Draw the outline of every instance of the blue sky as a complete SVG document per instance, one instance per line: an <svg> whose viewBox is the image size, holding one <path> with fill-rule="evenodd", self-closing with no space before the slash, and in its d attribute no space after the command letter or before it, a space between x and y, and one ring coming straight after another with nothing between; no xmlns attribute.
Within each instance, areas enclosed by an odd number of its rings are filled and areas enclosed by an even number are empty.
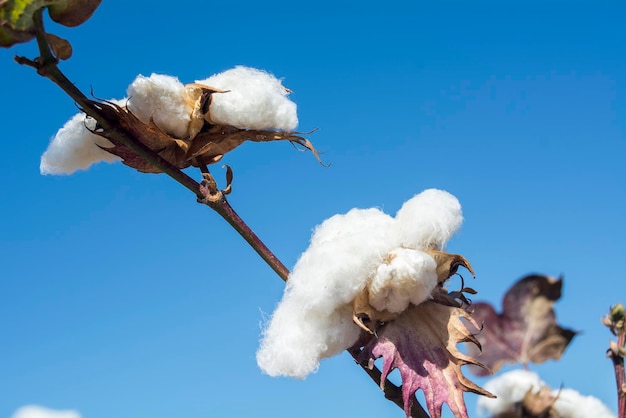
<svg viewBox="0 0 626 418"><path fill-rule="evenodd" d="M80 88L99 97L121 97L136 74L166 73L189 83L240 64L269 70L294 91L302 131L321 128L309 137L332 167L323 169L310 154L297 152L287 143L245 144L223 159L236 173L230 203L289 268L308 244L312 228L330 216L357 207L380 207L392 214L408 199L425 188L443 188L458 196L466 221L447 249L467 256L477 273L475 299L499 304L502 294L517 279L530 272L564 276L564 297L556 306L559 323L581 331L560 361L531 366L549 385L569 387L597 397L616 410L613 370L605 354L610 335L599 321L610 305L624 300L626 176L626 53L625 5L618 1L476 2L445 1L416 5L411 2L216 2L126 2L108 0L85 25L70 29L48 25L48 30L71 39L75 56L60 67ZM4 152L0 154L2 199L0 222L0 417L9 417L21 405L38 404L57 409L78 409L84 418L255 417L263 418L336 416L393 417L403 416L345 354L322 362L319 372L303 381L263 376L254 361L262 324L281 297L283 283L226 223L165 175L141 175L121 165L101 164L68 177L40 176L39 158L54 133L77 109L53 84L11 61L14 54L35 56L34 44L0 51ZM471 413L476 396L466 395Z"/></svg>

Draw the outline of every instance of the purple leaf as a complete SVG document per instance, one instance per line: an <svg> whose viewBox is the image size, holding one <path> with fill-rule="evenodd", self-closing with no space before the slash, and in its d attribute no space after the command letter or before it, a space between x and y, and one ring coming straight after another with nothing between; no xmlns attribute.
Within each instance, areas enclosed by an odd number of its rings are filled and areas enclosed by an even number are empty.
<svg viewBox="0 0 626 418"><path fill-rule="evenodd" d="M482 366L476 360L460 352L455 346L461 342L477 342L460 318L471 320L468 313L463 309L441 305L431 301L415 306L411 306L397 318L380 329L377 336L367 343L360 354L359 361L366 362L372 368L375 359L382 357L383 363L381 385L384 389L385 380L391 371L397 368L400 372L402 379L402 389L405 412L408 418L416 390L421 389L424 393L428 410L432 417L437 418L441 417L442 404L446 403L456 417L468 418L467 412L463 397L463 392L472 392L492 397L493 395L468 380L461 372L461 366L468 364Z"/></svg>

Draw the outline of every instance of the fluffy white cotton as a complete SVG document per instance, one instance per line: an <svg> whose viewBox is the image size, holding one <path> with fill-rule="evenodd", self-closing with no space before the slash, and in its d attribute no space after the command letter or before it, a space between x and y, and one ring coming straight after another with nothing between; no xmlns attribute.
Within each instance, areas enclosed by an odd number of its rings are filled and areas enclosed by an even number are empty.
<svg viewBox="0 0 626 418"><path fill-rule="evenodd" d="M333 356L353 344L359 335L359 329L353 322L349 304L364 287L369 272L374 270L393 245L392 234L393 219L377 209L354 209L344 215L335 215L316 228L307 251L302 254L289 278L283 298L273 315L257 355L258 364L263 371L272 376L281 375L303 378L317 368L320 358Z"/></svg>
<svg viewBox="0 0 626 418"><path fill-rule="evenodd" d="M104 138L92 133L89 129L94 129L96 125L95 120L86 117L85 113L79 113L74 116L58 131L41 158L40 169L41 174L48 175L71 174L78 170L85 170L93 164L102 161L110 162L119 161L119 157L101 149L114 146L111 142Z"/></svg>
<svg viewBox="0 0 626 418"><path fill-rule="evenodd" d="M296 104L287 98L289 90L284 87L279 80L269 73L256 69L242 66L238 66L234 68L212 76L207 79L197 81L197 83L229 91L224 93L213 94L210 109L211 120L215 123L234 126L241 129L273 130L292 131L297 127L298 121Z"/></svg>
<svg viewBox="0 0 626 418"><path fill-rule="evenodd" d="M422 251L404 248L398 248L390 252L388 256L389 261L384 262L378 266L369 286L369 303L379 311L387 310L393 313L400 313L406 309L410 303L417 305L429 298L432 291L437 284L436 263L432 257Z"/></svg>
<svg viewBox="0 0 626 418"><path fill-rule="evenodd" d="M166 133L177 138L186 139L189 135L190 116L193 109L193 103L185 100L184 85L175 77L157 74L151 74L148 78L140 74L127 89L128 101L128 109L144 123L148 123L151 118L158 127Z"/></svg>
<svg viewBox="0 0 626 418"><path fill-rule="evenodd" d="M536 373L521 369L508 372L490 380L484 385L484 389L496 395L498 398L489 398L482 396L478 398L477 406L479 411L488 413L492 415L500 414L511 409L515 403L520 402L529 389L536 391L546 385Z"/></svg>
<svg viewBox="0 0 626 418"><path fill-rule="evenodd" d="M585 396L574 390L570 389L563 389L560 391L557 390L553 391L553 395L559 395L554 405L554 409L558 412L561 418L587 418L591 417L598 418L615 418L616 415L605 405L598 399L592 396Z"/></svg>
<svg viewBox="0 0 626 418"><path fill-rule="evenodd" d="M428 248L442 250L445 244L461 225L463 218L460 203L452 194L438 189L429 189L419 194L404 204L396 215L400 229L401 244L411 248Z"/></svg>
<svg viewBox="0 0 626 418"><path fill-rule="evenodd" d="M477 405L480 412L487 413L492 416L503 413L512 409L516 403L521 402L529 390L536 392L546 385L535 372L524 370L514 370L496 377L485 384L484 388L497 396L496 398L479 397ZM615 414L595 397L582 395L576 391L571 389L552 390L552 395L557 398L553 406L560 418L615 418Z"/></svg>
<svg viewBox="0 0 626 418"><path fill-rule="evenodd" d="M42 407L40 406L30 405L19 408L12 416L12 418L80 418L80 414L76 411L70 410L54 410Z"/></svg>
<svg viewBox="0 0 626 418"><path fill-rule="evenodd" d="M426 299L437 284L435 260L417 248L401 248L400 220L393 218L379 210L373 209L353 209L344 215L336 215L325 221L315 229L309 248L302 254L289 278L283 297L265 330L257 358L260 368L266 373L273 376L281 375L302 378L317 369L320 359L335 355L354 344L361 330L353 323L351 302L366 286L370 286L370 301L385 309L400 313L411 303L421 303ZM432 198L424 199L418 195L405 204L403 222L409 227L408 220L413 219L408 212L413 209L434 217L441 230L452 231L459 225L443 225L444 221L438 218L439 214L409 203L416 199L427 205L446 206L432 196L439 196L447 202L450 195L441 191L426 191ZM415 242L429 241L423 237L416 237ZM444 236L438 236L438 242L444 243Z"/></svg>

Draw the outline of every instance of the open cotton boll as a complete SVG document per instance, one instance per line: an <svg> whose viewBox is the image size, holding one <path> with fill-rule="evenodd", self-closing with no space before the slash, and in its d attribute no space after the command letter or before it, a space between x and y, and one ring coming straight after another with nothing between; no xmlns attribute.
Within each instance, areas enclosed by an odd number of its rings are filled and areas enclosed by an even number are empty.
<svg viewBox="0 0 626 418"><path fill-rule="evenodd" d="M478 398L477 405L479 411L488 413L491 415L496 415L510 410L514 404L521 401L529 390L538 391L545 384L536 373L525 370L514 370L503 374L489 381L484 385L484 389L494 394L498 398L490 398L482 396Z"/></svg>
<svg viewBox="0 0 626 418"><path fill-rule="evenodd" d="M437 285L436 263L433 257L422 251L404 248L397 248L390 252L383 263L377 269L369 285L369 303L380 312L386 310L392 313L400 313L406 309L410 303L417 305L428 299L432 291Z"/></svg>
<svg viewBox="0 0 626 418"><path fill-rule="evenodd" d="M463 220L461 206L456 197L446 191L435 189L427 189L406 202L396 214L402 245L411 248L428 248L443 250L445 244L459 228Z"/></svg>
<svg viewBox="0 0 626 418"><path fill-rule="evenodd" d="M40 167L41 174L49 175L71 174L78 170L85 170L93 164L102 161L110 162L119 161L120 158L100 148L114 147L112 143L105 138L91 132L96 126L96 120L87 117L82 112L72 117L56 134L41 158Z"/></svg>
<svg viewBox="0 0 626 418"><path fill-rule="evenodd" d="M129 98L127 106L132 113L143 122L147 124L151 118L158 127L166 133L183 140L189 136L188 132L193 103L185 102L184 85L175 77L153 73L148 77L138 75L128 88L127 93Z"/></svg>
<svg viewBox="0 0 626 418"><path fill-rule="evenodd" d="M13 414L11 418L80 418L80 414L76 411L70 410L54 410L34 405L28 405L20 408Z"/></svg>
<svg viewBox="0 0 626 418"><path fill-rule="evenodd" d="M598 399L592 396L585 396L574 390L570 389L554 390L552 395L557 397L553 407L558 413L560 418L587 418L591 417L598 418L615 418L616 416L611 410Z"/></svg>
<svg viewBox="0 0 626 418"><path fill-rule="evenodd" d="M287 98L289 92L276 77L264 71L242 66L238 66L234 68L212 76L208 79L197 81L197 83L228 91L223 93L216 93L211 96L210 114L211 120L216 124L228 125L243 129L273 130L292 131L297 127L298 121L296 104Z"/></svg>
<svg viewBox="0 0 626 418"><path fill-rule="evenodd" d="M309 247L301 256L288 280L284 295L264 332L257 359L260 368L266 373L273 376L281 375L303 378L318 367L320 359L335 355L354 344L361 330L353 323L350 303L365 286L369 277L394 246L393 225L395 220L377 209L354 209L343 215L335 215L316 228Z"/></svg>

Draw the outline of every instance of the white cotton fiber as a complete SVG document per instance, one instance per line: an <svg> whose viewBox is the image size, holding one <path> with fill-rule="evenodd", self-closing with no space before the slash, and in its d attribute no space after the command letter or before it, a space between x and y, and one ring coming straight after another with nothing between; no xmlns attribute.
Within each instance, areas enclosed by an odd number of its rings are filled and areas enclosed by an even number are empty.
<svg viewBox="0 0 626 418"><path fill-rule="evenodd" d="M412 198L403 205L396 215L398 222L401 244L410 248L428 248L442 250L445 244L459 228L463 219L460 202L453 195L445 191L436 189L428 189Z"/></svg>
<svg viewBox="0 0 626 418"><path fill-rule="evenodd" d="M480 412L486 412L492 416L503 413L512 409L516 403L521 402L528 391L536 392L546 385L536 373L525 370L514 370L503 374L489 381L484 385L485 389L497 396L497 398L478 397L477 407ZM552 390L552 395L556 398L553 407L560 418L615 418L615 414L611 411L597 398L590 396L585 396L572 389Z"/></svg>
<svg viewBox="0 0 626 418"><path fill-rule="evenodd" d="M417 305L430 298L430 294L437 284L436 263L432 257L422 251L404 248L399 248L390 252L386 261L379 265L369 285L369 303L379 311L387 310L393 313L400 313L406 309L410 303Z"/></svg>
<svg viewBox="0 0 626 418"><path fill-rule="evenodd" d="M616 416L611 410L598 399L592 396L585 396L574 390L571 389L553 390L553 396L558 396L555 402L554 407L560 418L587 418L591 417L598 418L615 418Z"/></svg>
<svg viewBox="0 0 626 418"><path fill-rule="evenodd" d="M83 170L100 161L112 162L121 160L118 157L100 148L99 146L106 148L114 145L105 138L92 133L89 129L95 129L96 121L87 117L83 112L72 117L57 133L42 156L40 164L40 172L44 175L51 174L55 175L64 174L71 174L78 170Z"/></svg>
<svg viewBox="0 0 626 418"><path fill-rule="evenodd" d="M257 357L258 364L263 371L272 376L282 375L302 378L317 369L320 359L333 356L355 344L361 330L352 321L352 302L367 285L370 293L370 303L377 309L400 313L412 303L419 304L429 298L437 283L436 264L431 256L423 252L418 244L435 242L442 247L451 233L458 228L461 221L460 208L455 198L445 192L428 190L417 196L402 207L399 218L393 218L377 209L353 209L344 215L334 215L315 229L309 248L301 255L289 278L282 300L276 309L265 331ZM411 247L403 240L403 229L413 230ZM439 210L433 210L423 206L433 206ZM422 225L416 228L411 222ZM423 226L436 225L436 228Z"/></svg>
<svg viewBox="0 0 626 418"><path fill-rule="evenodd" d="M281 375L302 378L316 370L320 359L337 354L352 345L358 337L359 329L352 321L351 309L348 305L365 286L368 275L382 260L386 253L393 248L392 229L394 219L376 209L354 209L344 215L335 215L316 228L309 247L298 261L288 281L283 298L272 317L257 355L258 364L263 371L272 376Z"/></svg>
<svg viewBox="0 0 626 418"><path fill-rule="evenodd" d="M76 411L70 410L54 410L42 407L40 406L30 405L19 408L12 416L12 418L80 418L80 414Z"/></svg>
<svg viewBox="0 0 626 418"><path fill-rule="evenodd" d="M176 77L166 75L152 74L148 77L139 74L126 91L129 98L127 106L132 113L143 122L147 124L151 118L160 129L171 136L185 140L189 135L190 116L193 109L193 103L185 101L184 86Z"/></svg>
<svg viewBox="0 0 626 418"><path fill-rule="evenodd" d="M212 101L210 107L210 116L213 123L233 126L242 129L294 131L298 123L296 104L287 98L289 90L282 86L281 82L271 74L257 69L242 66L238 66L234 68L212 76L208 79L197 81L197 83L228 91L224 93L216 93L212 95Z"/></svg>
<svg viewBox="0 0 626 418"><path fill-rule="evenodd" d="M545 384L536 373L521 369L508 372L490 380L484 385L484 389L494 394L498 398L490 398L483 396L478 398L477 406L479 411L489 413L489 415L495 415L500 414L511 409L515 403L520 402L524 397L530 388L535 392L542 388Z"/></svg>

